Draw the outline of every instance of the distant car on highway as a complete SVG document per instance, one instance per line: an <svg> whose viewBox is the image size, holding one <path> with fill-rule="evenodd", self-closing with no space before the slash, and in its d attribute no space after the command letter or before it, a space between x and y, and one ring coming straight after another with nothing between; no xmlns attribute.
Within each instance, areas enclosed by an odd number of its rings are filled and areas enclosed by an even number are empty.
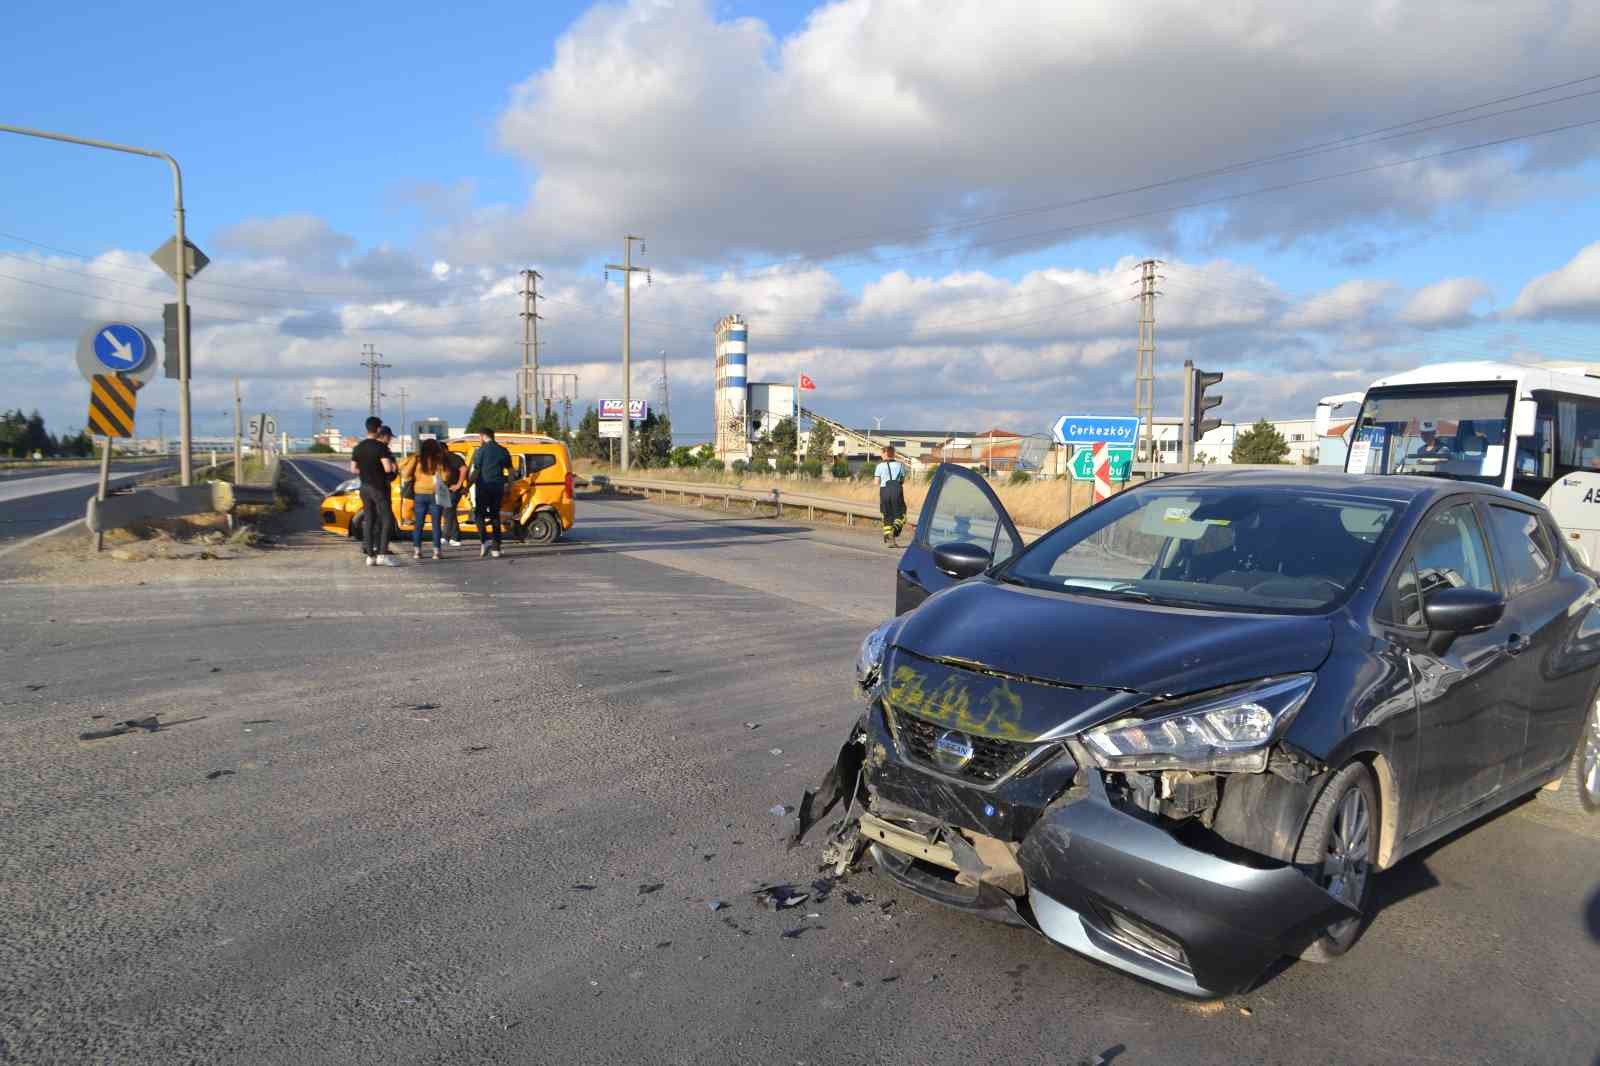
<svg viewBox="0 0 1600 1066"><path fill-rule="evenodd" d="M540 544L552 544L575 524L574 477L569 451L563 442L541 435L498 432L496 440L509 451L516 468L502 505L503 522L514 538ZM323 531L360 540L362 533L362 508L357 479L352 478L338 485L319 505ZM413 521L412 502L401 498L398 480L392 485L392 504L401 532L410 533ZM449 439L447 449L469 464L479 442L476 435ZM472 512L472 498L470 493L459 503L458 520L462 532L476 535L477 529Z"/></svg>
<svg viewBox="0 0 1600 1066"><path fill-rule="evenodd" d="M913 544L898 563L897 617L867 636L856 669L868 704L823 786L801 803L799 833L841 804L849 815L830 835L824 859L846 869L867 848L881 871L929 899L1036 930L1085 956L1183 993L1212 996L1242 990L1283 954L1325 962L1351 949L1373 912L1373 878L1418 849L1551 782L1563 782L1554 799L1580 812L1600 810L1600 590L1538 503L1498 488L1433 478L1234 470L1160 479L1099 504L1027 546L983 478L941 465L927 494Z"/></svg>

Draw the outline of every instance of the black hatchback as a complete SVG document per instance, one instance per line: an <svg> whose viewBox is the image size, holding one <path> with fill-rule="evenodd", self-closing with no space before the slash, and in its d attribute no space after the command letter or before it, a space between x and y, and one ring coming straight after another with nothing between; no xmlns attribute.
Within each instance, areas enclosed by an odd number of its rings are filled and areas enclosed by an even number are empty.
<svg viewBox="0 0 1600 1066"><path fill-rule="evenodd" d="M1245 988L1281 954L1326 960L1349 950L1369 917L1373 876L1435 840L1530 791L1559 785L1556 801L1593 812L1600 783L1600 715L1596 709L1600 632L1596 577L1566 549L1548 514L1531 500L1492 488L1430 478L1235 470L1160 479L1099 504L1026 546L987 484L969 471L938 468L897 578L897 616L867 637L856 670L868 704L822 787L801 804L799 834L842 801L847 815L830 832L825 859L845 870L867 849L879 869L929 899L1034 929L1081 954L1178 991L1213 996Z"/></svg>

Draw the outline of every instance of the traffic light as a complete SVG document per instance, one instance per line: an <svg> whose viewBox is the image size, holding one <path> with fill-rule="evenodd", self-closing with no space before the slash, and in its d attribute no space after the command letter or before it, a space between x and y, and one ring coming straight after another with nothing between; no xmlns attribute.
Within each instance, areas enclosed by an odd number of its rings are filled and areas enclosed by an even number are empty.
<svg viewBox="0 0 1600 1066"><path fill-rule="evenodd" d="M164 377L177 380L180 376L180 360L178 322L178 303L168 303L163 305L164 333ZM188 321L192 340L192 308ZM190 348L191 360L193 357L193 349L191 343Z"/></svg>
<svg viewBox="0 0 1600 1066"><path fill-rule="evenodd" d="M1222 397L1218 395L1207 397L1206 390L1222 381L1224 376L1222 372L1207 372L1194 367L1191 371L1193 375L1191 394L1193 398L1193 407L1190 413L1191 433L1191 440L1197 442L1209 431L1220 427L1221 423L1220 419L1206 417L1206 412L1222 404Z"/></svg>

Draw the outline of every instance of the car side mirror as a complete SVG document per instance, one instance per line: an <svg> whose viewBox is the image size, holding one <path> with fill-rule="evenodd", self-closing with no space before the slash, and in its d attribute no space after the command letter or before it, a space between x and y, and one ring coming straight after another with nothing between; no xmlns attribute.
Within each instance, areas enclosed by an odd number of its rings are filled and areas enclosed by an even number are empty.
<svg viewBox="0 0 1600 1066"><path fill-rule="evenodd" d="M1498 593L1488 590L1459 587L1440 588L1427 595L1424 605L1424 619L1432 632L1429 643L1430 649L1442 654L1459 634L1487 629L1497 623L1504 614L1505 601Z"/></svg>
<svg viewBox="0 0 1600 1066"><path fill-rule="evenodd" d="M993 563L992 554L986 549L967 542L952 542L935 547L933 554L935 564L941 572L958 579L965 579L981 573Z"/></svg>

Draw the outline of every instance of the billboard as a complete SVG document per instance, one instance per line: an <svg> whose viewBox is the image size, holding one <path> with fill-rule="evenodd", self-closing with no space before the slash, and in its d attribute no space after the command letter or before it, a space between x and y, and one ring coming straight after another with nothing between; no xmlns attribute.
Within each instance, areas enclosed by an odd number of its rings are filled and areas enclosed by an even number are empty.
<svg viewBox="0 0 1600 1066"><path fill-rule="evenodd" d="M604 420L612 419L619 420L623 417L624 400L620 399L601 399L599 410L599 419ZM648 409L647 401L640 399L634 399L629 402L629 413L632 421L641 422L647 417Z"/></svg>

